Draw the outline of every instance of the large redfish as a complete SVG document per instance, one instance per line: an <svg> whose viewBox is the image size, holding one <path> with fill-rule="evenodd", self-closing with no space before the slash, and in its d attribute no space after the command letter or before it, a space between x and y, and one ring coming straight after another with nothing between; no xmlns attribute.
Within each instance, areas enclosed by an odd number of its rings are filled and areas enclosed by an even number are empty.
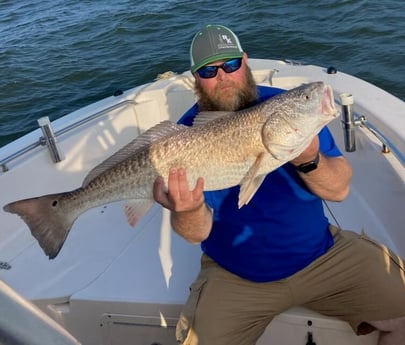
<svg viewBox="0 0 405 345"><path fill-rule="evenodd" d="M125 199L144 204L145 200L152 203L153 183L158 176L162 176L166 182L170 168L182 167L186 169L191 188L199 176L205 179L205 190L219 190L240 184L239 208L248 203L255 193L268 173L299 155L325 125L337 116L332 90L321 82L315 82L298 87L273 97L266 101L250 108L233 113L202 113L197 116L193 126L189 127L166 121L159 124L147 131L92 170L85 179L81 187L76 190L12 202L3 207L5 211L18 214L26 223L44 251L50 258L54 258L59 252L74 222L80 214L93 207ZM129 212L133 224L140 215L136 212Z"/></svg>

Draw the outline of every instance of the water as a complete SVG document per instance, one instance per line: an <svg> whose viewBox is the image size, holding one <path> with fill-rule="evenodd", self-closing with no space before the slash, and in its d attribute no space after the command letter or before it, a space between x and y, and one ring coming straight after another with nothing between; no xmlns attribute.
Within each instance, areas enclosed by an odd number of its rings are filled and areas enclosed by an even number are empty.
<svg viewBox="0 0 405 345"><path fill-rule="evenodd" d="M369 81L405 100L405 2L397 0L347 0L343 1L321 0L282 0L276 1L254 0L214 1L158 0L97 0L1 0L0 8L0 147L37 127L36 118L46 115L53 120L81 107L108 96L118 89L124 90L152 80L160 73L170 70L181 73L189 68L188 50L193 34L207 23L225 24L237 33L244 49L252 58L286 58L324 66L331 66Z"/></svg>

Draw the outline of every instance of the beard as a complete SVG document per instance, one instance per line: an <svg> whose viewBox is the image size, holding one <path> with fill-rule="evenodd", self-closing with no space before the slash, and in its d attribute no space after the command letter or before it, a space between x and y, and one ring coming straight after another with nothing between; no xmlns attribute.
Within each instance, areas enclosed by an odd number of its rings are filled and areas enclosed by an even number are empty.
<svg viewBox="0 0 405 345"><path fill-rule="evenodd" d="M211 94L208 94L201 86L198 79L196 79L195 86L195 91L198 98L199 110L202 111L236 111L250 106L254 104L257 98L257 88L250 68L246 65L245 79L245 83L242 84L242 87L238 86L235 82L227 80L228 81L219 81ZM224 87L228 88L223 89Z"/></svg>

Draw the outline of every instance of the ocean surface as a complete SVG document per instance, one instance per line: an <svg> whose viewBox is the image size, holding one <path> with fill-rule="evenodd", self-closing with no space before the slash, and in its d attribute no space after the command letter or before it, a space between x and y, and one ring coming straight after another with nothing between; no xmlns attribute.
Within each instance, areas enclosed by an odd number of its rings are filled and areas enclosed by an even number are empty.
<svg viewBox="0 0 405 345"><path fill-rule="evenodd" d="M152 80L159 74L169 70L180 73L189 68L188 48L193 36L203 25L210 23L228 25L239 37L243 47L250 57L299 60L304 63L331 66L369 81L405 100L405 3L401 0L282 0L274 1L258 0L206 1L166 0L0 0L0 147L37 127L36 119L46 115L53 120L95 101L111 95L118 89L124 90Z"/></svg>

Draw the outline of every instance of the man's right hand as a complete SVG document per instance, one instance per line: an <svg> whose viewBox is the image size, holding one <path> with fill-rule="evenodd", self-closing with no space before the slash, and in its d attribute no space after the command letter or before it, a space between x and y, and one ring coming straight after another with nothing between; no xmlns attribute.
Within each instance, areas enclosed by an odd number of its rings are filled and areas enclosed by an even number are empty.
<svg viewBox="0 0 405 345"><path fill-rule="evenodd" d="M171 220L174 230L188 241L194 243L198 243L207 238L211 230L212 224L212 212L205 203L203 191L204 189L204 180L202 177L198 178L194 189L190 190L187 178L186 170L182 168L170 170L168 178L168 186L166 190L164 181L162 177L158 177L154 183L153 194L155 201L171 211Z"/></svg>
<svg viewBox="0 0 405 345"><path fill-rule="evenodd" d="M174 212L192 211L199 208L203 205L204 201L203 189L204 187L204 181L202 177L198 178L195 188L193 190L189 190L189 186L187 178L186 170L183 168L176 169L174 168L170 170L168 178L168 187L166 192L164 180L161 176L157 178L154 184L153 193L154 199L164 207Z"/></svg>

